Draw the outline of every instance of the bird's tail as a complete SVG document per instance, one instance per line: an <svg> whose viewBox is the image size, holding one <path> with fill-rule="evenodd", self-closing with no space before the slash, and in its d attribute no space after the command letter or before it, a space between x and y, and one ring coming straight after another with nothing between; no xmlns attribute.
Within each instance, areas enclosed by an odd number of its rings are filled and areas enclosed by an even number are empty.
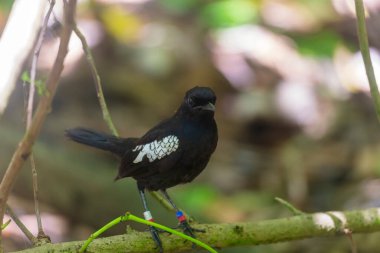
<svg viewBox="0 0 380 253"><path fill-rule="evenodd" d="M83 128L72 128L74 129L69 129L65 131L67 137L76 142L103 150L108 151L117 155L121 157L124 155L127 150L131 149L134 145L135 139L133 138L120 138L116 136L94 131L89 129Z"/></svg>

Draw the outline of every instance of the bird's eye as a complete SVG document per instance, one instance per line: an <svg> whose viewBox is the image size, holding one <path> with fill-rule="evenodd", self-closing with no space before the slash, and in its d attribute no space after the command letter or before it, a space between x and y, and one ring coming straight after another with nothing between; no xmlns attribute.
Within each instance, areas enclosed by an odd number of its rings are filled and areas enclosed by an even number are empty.
<svg viewBox="0 0 380 253"><path fill-rule="evenodd" d="M195 104L195 103L193 99L194 98L189 97L187 100L187 102L192 108Z"/></svg>

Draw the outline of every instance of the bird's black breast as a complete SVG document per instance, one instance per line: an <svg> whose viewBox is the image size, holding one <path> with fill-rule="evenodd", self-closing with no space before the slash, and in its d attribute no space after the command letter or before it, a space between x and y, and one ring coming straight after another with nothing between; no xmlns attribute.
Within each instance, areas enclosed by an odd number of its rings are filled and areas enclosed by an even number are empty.
<svg viewBox="0 0 380 253"><path fill-rule="evenodd" d="M169 187L182 183L186 183L190 182L201 173L208 163L212 154L215 150L218 138L216 125L214 119L207 124L200 124L196 122L186 122L183 127L183 131L181 134L180 140L182 143L182 152L181 159L178 160L172 171L172 181Z"/></svg>
<svg viewBox="0 0 380 253"><path fill-rule="evenodd" d="M191 121L173 122L171 124L172 128L167 130L160 138L165 138L171 136L179 141L175 144L178 145L176 150L156 161L150 163L148 157L143 158L141 167L134 172L132 176L142 185L149 190L156 190L169 188L178 184L185 183L192 181L195 177L199 175L206 166L210 158L216 147L218 138L215 121L212 120L206 125ZM132 159L136 160L142 158L142 153L136 153Z"/></svg>

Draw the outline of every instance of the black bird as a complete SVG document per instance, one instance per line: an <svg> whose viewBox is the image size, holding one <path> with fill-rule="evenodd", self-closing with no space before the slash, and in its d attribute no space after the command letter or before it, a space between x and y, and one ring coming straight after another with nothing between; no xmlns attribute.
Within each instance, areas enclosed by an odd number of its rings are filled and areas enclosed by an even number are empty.
<svg viewBox="0 0 380 253"><path fill-rule="evenodd" d="M127 177L132 177L136 180L139 193L145 210L144 214L145 220L154 220L149 210L145 196L145 189L152 191L160 191L176 210L177 219L186 234L194 237L193 230L188 223L186 218L170 198L166 189L177 185L190 182L201 173L206 166L217 145L218 138L217 127L214 116L216 97L212 89L205 87L195 87L187 91L182 103L172 117L168 118L157 125L140 138L122 138L82 128L67 129L66 135L71 139L77 142L113 153L121 158L118 174L115 180ZM150 227L151 234L158 247L162 252L162 245L157 231L154 227Z"/></svg>

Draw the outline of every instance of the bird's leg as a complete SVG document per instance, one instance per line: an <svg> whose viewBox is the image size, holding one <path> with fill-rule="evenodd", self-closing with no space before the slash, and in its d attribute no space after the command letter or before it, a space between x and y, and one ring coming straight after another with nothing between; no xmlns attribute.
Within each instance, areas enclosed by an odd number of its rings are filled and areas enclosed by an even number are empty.
<svg viewBox="0 0 380 253"><path fill-rule="evenodd" d="M179 222L179 225L185 233L186 234L194 238L195 238L195 234L194 233L195 231L200 232L204 232L203 230L199 230L192 228L188 222L186 217L183 213L183 212L179 210L179 209L172 200L165 189L160 191L163 195L169 202L176 211L176 216Z"/></svg>
<svg viewBox="0 0 380 253"><path fill-rule="evenodd" d="M144 207L144 216L145 220L152 221L153 221L153 218L151 213L149 210L147 205L147 201L145 195L145 188L138 185L138 188L140 196L141 199ZM164 252L163 251L162 243L158 233L158 231L155 227L151 226L149 226L149 229L153 239L160 253Z"/></svg>

